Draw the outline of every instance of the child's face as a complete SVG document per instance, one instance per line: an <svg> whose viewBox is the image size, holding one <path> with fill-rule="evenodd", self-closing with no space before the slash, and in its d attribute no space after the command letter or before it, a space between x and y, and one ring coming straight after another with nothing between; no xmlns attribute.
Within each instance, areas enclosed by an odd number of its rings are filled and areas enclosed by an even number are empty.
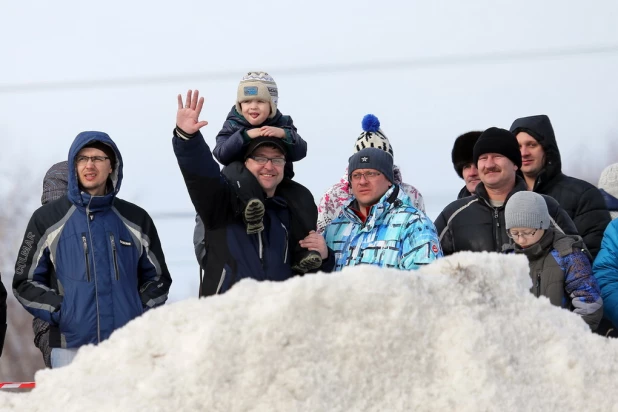
<svg viewBox="0 0 618 412"><path fill-rule="evenodd" d="M255 99L253 100L245 101L240 104L243 117L253 126L258 126L262 124L266 121L269 116L271 112L271 107L269 102L262 100Z"/></svg>
<svg viewBox="0 0 618 412"><path fill-rule="evenodd" d="M523 248L529 247L535 244L540 240L543 235L545 231L542 229L536 229L516 227L508 230L509 235L514 241L518 245Z"/></svg>

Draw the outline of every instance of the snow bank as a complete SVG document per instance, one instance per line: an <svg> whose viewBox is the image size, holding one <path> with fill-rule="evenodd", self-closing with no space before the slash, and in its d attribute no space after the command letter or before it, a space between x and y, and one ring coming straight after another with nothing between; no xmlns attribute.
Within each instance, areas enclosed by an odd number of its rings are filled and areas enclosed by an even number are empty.
<svg viewBox="0 0 618 412"><path fill-rule="evenodd" d="M591 334L583 321L576 315L550 305L548 300L531 296L525 257L469 252L445 258L415 273L360 267L334 275L311 275L281 283L241 282L225 295L199 300L186 300L153 311L125 326L99 347L84 347L70 367L36 373L37 388L28 394L0 393L1 410L58 411L251 411L472 410L617 410L618 394L614 390L618 361L618 342Z"/></svg>

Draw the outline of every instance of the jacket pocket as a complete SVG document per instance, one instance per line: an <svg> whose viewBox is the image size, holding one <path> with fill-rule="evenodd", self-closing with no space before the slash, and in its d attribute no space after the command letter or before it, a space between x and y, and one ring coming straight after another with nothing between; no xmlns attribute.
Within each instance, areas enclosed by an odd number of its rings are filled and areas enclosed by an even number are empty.
<svg viewBox="0 0 618 412"><path fill-rule="evenodd" d="M109 235L110 240L112 255L113 265L113 269L115 274L115 278L118 282L119 278L118 256L115 239L113 234Z"/></svg>
<svg viewBox="0 0 618 412"><path fill-rule="evenodd" d="M87 281L90 282L91 278L90 268L89 261L89 248L88 246L86 233L82 233L81 236L83 248L86 276Z"/></svg>

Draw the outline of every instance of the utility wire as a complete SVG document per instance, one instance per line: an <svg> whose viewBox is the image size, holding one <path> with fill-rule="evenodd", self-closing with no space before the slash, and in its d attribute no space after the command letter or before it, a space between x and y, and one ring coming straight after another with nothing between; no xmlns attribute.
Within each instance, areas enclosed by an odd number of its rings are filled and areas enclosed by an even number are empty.
<svg viewBox="0 0 618 412"><path fill-rule="evenodd" d="M613 45L593 46L574 48L562 48L538 50L519 51L428 57L394 61L362 62L350 63L300 66L269 71L280 76L300 76L326 74L335 74L385 70L413 70L439 66L462 65L471 65L514 62L521 61L544 60L599 55L609 55L618 53L618 44ZM184 82L210 82L231 79L237 79L239 70L225 70L225 71L176 74L154 76L122 77L110 79L98 79L67 81L49 81L0 85L0 94L23 92L40 92L64 90L81 90L101 88L135 87L149 85L160 85Z"/></svg>

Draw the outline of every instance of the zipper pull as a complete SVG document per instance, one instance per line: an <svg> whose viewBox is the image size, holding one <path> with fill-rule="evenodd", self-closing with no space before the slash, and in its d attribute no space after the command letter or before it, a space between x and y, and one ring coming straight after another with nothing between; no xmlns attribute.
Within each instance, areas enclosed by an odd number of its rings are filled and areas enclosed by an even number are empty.
<svg viewBox="0 0 618 412"><path fill-rule="evenodd" d="M500 227L499 214L497 209L494 209L494 216L497 222L497 227Z"/></svg>
<svg viewBox="0 0 618 412"><path fill-rule="evenodd" d="M540 288L541 276L539 272L537 275L537 282L536 287L537 291L536 296L539 297L540 295Z"/></svg>

